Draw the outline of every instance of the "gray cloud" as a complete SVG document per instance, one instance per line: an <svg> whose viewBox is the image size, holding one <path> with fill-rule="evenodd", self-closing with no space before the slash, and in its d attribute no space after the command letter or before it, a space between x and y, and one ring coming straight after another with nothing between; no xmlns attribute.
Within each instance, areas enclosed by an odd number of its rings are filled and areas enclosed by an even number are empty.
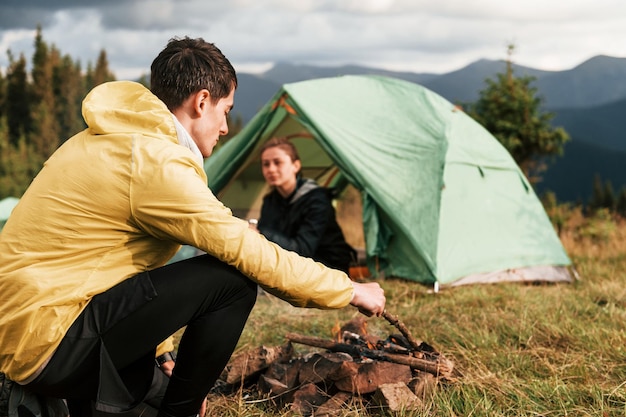
<svg viewBox="0 0 626 417"><path fill-rule="evenodd" d="M128 1L122 0L56 0L52 1L48 0L3 0L0 4L0 27L3 30L16 29L33 29L40 25L45 28L52 24L54 20L54 13L58 11L66 11L90 9L105 9L111 6L115 6L126 3L130 4L136 2L132 0Z"/></svg>
<svg viewBox="0 0 626 417"><path fill-rule="evenodd" d="M30 57L36 26L41 23L45 40L76 59L94 62L101 48L107 50L110 66L120 79L146 73L152 59L171 37L187 35L216 43L239 70L263 67L278 61L318 65L359 64L391 69L419 72L442 72L454 70L481 58L504 59L507 43L514 42L518 48L514 58L519 64L545 69L567 69L595 55L626 56L626 45L619 40L626 38L626 3L621 0L568 0L526 0L522 2L439 0L260 0L230 0L225 2L197 0L5 0L0 3L0 68L6 67L6 50L19 51Z"/></svg>

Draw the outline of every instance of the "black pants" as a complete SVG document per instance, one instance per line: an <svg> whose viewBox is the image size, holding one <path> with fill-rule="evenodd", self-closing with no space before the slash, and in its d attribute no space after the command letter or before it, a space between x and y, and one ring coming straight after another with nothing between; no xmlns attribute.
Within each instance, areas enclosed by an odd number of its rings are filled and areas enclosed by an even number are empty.
<svg viewBox="0 0 626 417"><path fill-rule="evenodd" d="M71 417L88 415L94 404L98 410L108 412L124 412L157 395L162 396L159 415L179 417L196 415L202 402L232 355L250 312L256 300L257 285L235 269L208 255L204 255L168 265L133 277L94 297L69 330L45 369L27 388L44 395L67 399ZM186 325L178 347L177 363L164 393L155 393L163 383L163 377L154 365L155 348L162 341Z"/></svg>

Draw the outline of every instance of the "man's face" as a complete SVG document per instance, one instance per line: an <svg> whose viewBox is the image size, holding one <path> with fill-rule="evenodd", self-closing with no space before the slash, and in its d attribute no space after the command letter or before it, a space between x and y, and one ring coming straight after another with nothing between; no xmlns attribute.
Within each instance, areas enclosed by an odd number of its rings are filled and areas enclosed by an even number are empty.
<svg viewBox="0 0 626 417"><path fill-rule="evenodd" d="M202 114L199 120L194 125L190 132L204 158L206 158L210 156L220 137L228 133L227 117L234 104L234 95L235 91L233 88L228 96L219 100L214 106L208 95L200 104Z"/></svg>

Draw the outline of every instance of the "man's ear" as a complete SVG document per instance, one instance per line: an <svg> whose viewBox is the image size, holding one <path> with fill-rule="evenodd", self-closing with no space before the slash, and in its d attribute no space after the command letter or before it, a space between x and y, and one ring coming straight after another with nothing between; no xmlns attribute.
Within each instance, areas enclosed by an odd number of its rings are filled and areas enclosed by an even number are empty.
<svg viewBox="0 0 626 417"><path fill-rule="evenodd" d="M193 103L194 107L193 109L195 114L199 116L203 113L207 106L211 105L211 99L210 94L207 89L203 89L199 91L194 95Z"/></svg>

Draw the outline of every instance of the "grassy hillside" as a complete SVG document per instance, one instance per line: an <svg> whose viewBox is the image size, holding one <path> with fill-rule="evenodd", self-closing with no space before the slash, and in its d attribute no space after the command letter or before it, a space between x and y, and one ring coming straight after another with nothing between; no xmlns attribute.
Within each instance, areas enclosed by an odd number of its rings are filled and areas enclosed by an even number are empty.
<svg viewBox="0 0 626 417"><path fill-rule="evenodd" d="M401 317L416 338L426 341L455 362L462 375L455 383L439 386L422 411L406 412L400 416L626 416L626 257L626 225L601 218L584 219L577 210L565 213L567 220L562 240L582 279L571 284L549 285L505 284L461 287L434 294L427 288L411 282L389 279L380 282L388 296L387 310ZM335 323L343 323L358 314L352 307L337 311L296 309L273 297L261 295L237 347L241 351L262 345L277 345L285 342L284 335L291 332L328 338ZM287 416L287 410L276 410L266 401L252 401L244 396L235 394L227 397L211 397L210 416ZM394 331L384 319L369 318L368 332L384 337ZM341 416L387 415L374 410L367 410L355 401Z"/></svg>

